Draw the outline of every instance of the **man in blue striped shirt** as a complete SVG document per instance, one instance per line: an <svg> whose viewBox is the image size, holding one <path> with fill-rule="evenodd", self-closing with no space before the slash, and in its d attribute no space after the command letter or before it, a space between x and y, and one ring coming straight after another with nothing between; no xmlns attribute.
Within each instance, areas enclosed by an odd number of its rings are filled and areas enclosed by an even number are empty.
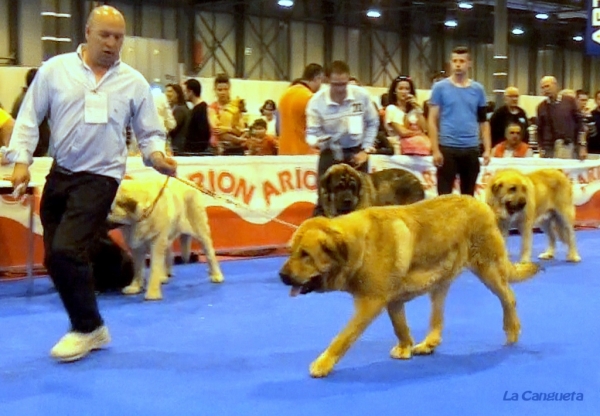
<svg viewBox="0 0 600 416"><path fill-rule="evenodd" d="M45 265L60 296L71 322L71 330L51 349L51 355L59 361L74 361L107 344L111 338L98 310L89 256L90 247L107 218L120 181L125 173L127 153L124 131L130 122L146 164L167 175L175 175L177 162L165 156L165 135L147 82L139 72L119 60L125 32L125 20L120 12L110 6L101 6L93 9L86 26L86 44L80 45L76 52L57 56L49 60L41 67L25 97L6 156L7 161L15 163L12 179L15 189L23 191L30 179L29 167L39 138L38 126L48 114L51 133L49 154L54 158L54 163L47 177L41 200L40 215L44 231Z"/></svg>
<svg viewBox="0 0 600 416"><path fill-rule="evenodd" d="M320 149L320 155L318 165L318 175L319 179L332 165L339 163L346 163L366 173L368 169L368 153L373 151L375 140L379 126L379 116L368 92L362 87L355 85L348 85L350 80L350 70L348 65L341 61L334 61L328 70L329 86L322 89L311 98L307 106L307 131L306 141L309 145ZM314 216L323 215L323 210L319 199L314 212Z"/></svg>

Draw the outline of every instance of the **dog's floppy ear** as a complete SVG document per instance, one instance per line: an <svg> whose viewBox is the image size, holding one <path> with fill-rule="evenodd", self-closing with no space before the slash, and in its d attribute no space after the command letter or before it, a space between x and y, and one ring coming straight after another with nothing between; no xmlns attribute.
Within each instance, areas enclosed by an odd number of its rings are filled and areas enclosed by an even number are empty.
<svg viewBox="0 0 600 416"><path fill-rule="evenodd" d="M331 184L331 179L332 175L328 172L324 173L319 180L319 191L322 198L326 196L328 194Z"/></svg>
<svg viewBox="0 0 600 416"><path fill-rule="evenodd" d="M491 189L493 194L496 195L498 195L497 194L501 188L502 188L503 184L502 182L496 182L492 187Z"/></svg>
<svg viewBox="0 0 600 416"><path fill-rule="evenodd" d="M116 203L118 205L128 212L133 213L136 211L138 205L137 201L129 197L124 197L124 198L117 200Z"/></svg>
<svg viewBox="0 0 600 416"><path fill-rule="evenodd" d="M339 263L348 262L348 247L345 241L341 232L333 228L329 228L324 231L326 231L327 238L320 241L321 247L324 253L334 260Z"/></svg>
<svg viewBox="0 0 600 416"><path fill-rule="evenodd" d="M358 174L353 175L353 180L355 183L355 184L357 191L357 195L361 195L360 194L363 190L363 175L367 175L361 172L355 172Z"/></svg>

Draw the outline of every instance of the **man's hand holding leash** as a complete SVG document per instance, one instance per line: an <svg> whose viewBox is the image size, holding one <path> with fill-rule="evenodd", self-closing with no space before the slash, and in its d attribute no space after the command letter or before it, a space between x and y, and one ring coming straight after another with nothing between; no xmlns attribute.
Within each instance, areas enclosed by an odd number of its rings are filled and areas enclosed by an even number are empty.
<svg viewBox="0 0 600 416"><path fill-rule="evenodd" d="M18 198L22 197L25 193L28 185L31 179L29 168L28 164L19 163L15 163L12 175L10 179L13 185L14 190L13 197Z"/></svg>
<svg viewBox="0 0 600 416"><path fill-rule="evenodd" d="M177 170L177 163L174 159L170 157L166 157L163 153L159 152L154 152L151 156L151 160L152 166L155 170L162 174L169 176L176 176Z"/></svg>

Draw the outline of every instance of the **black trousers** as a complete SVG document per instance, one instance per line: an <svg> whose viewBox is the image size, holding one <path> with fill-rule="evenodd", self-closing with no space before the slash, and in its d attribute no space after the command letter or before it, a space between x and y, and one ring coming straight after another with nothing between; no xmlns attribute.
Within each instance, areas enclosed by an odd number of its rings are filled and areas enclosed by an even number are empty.
<svg viewBox="0 0 600 416"><path fill-rule="evenodd" d="M330 167L336 164L343 163L351 164L352 157L362 150L361 146L343 149L343 161L335 160L333 153L330 149L325 149L320 152L317 171L318 177L318 182L320 179ZM313 212L313 216L324 216L324 211L321 204L319 192L319 184L317 183L318 200ZM368 171L368 161L356 169L367 174Z"/></svg>
<svg viewBox="0 0 600 416"><path fill-rule="evenodd" d="M470 195L474 195L476 183L480 170L479 151L479 147L467 148L459 148L440 146L440 150L444 159L442 167L437 169L437 185L438 195L448 194L452 193L456 175L459 174L461 194Z"/></svg>
<svg viewBox="0 0 600 416"><path fill-rule="evenodd" d="M90 249L106 221L118 187L118 182L113 178L85 172L71 172L54 165L47 176L41 200L40 213L44 236L45 265L70 319L72 330L85 333L92 332L103 324L97 303L90 258Z"/></svg>

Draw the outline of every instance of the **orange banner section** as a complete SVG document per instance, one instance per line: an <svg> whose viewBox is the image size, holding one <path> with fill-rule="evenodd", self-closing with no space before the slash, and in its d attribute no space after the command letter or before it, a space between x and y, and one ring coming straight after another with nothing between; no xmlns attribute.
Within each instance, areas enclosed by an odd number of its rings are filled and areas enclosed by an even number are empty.
<svg viewBox="0 0 600 416"><path fill-rule="evenodd" d="M253 251L261 248L286 246L296 226L311 215L316 199L316 156L288 156L260 157L242 156L238 157L196 157L178 158L179 165L178 176L190 179L200 186L215 193L217 197L205 196L215 249L219 251ZM581 226L600 226L600 160L579 161L534 159L494 159L490 165L482 168L476 197L483 198L482 191L486 182L495 170L510 166L527 172L545 167L553 167L563 170L572 180L577 211L577 224ZM26 266L29 207L27 200L17 201L5 194L0 201L0 270L21 269ZM398 167L410 170L422 180L427 189L427 197L436 196L435 170L430 157L386 156L372 156L370 162L372 170ZM35 266L41 266L43 261L42 227L39 218L39 206L41 189L37 189L34 198ZM159 174L144 165L139 158L129 158L126 178L146 177ZM36 158L31 170L33 182L42 186L51 164L51 158ZM2 166L0 172L5 179L11 174L12 166ZM123 244L118 232L113 236Z"/></svg>

